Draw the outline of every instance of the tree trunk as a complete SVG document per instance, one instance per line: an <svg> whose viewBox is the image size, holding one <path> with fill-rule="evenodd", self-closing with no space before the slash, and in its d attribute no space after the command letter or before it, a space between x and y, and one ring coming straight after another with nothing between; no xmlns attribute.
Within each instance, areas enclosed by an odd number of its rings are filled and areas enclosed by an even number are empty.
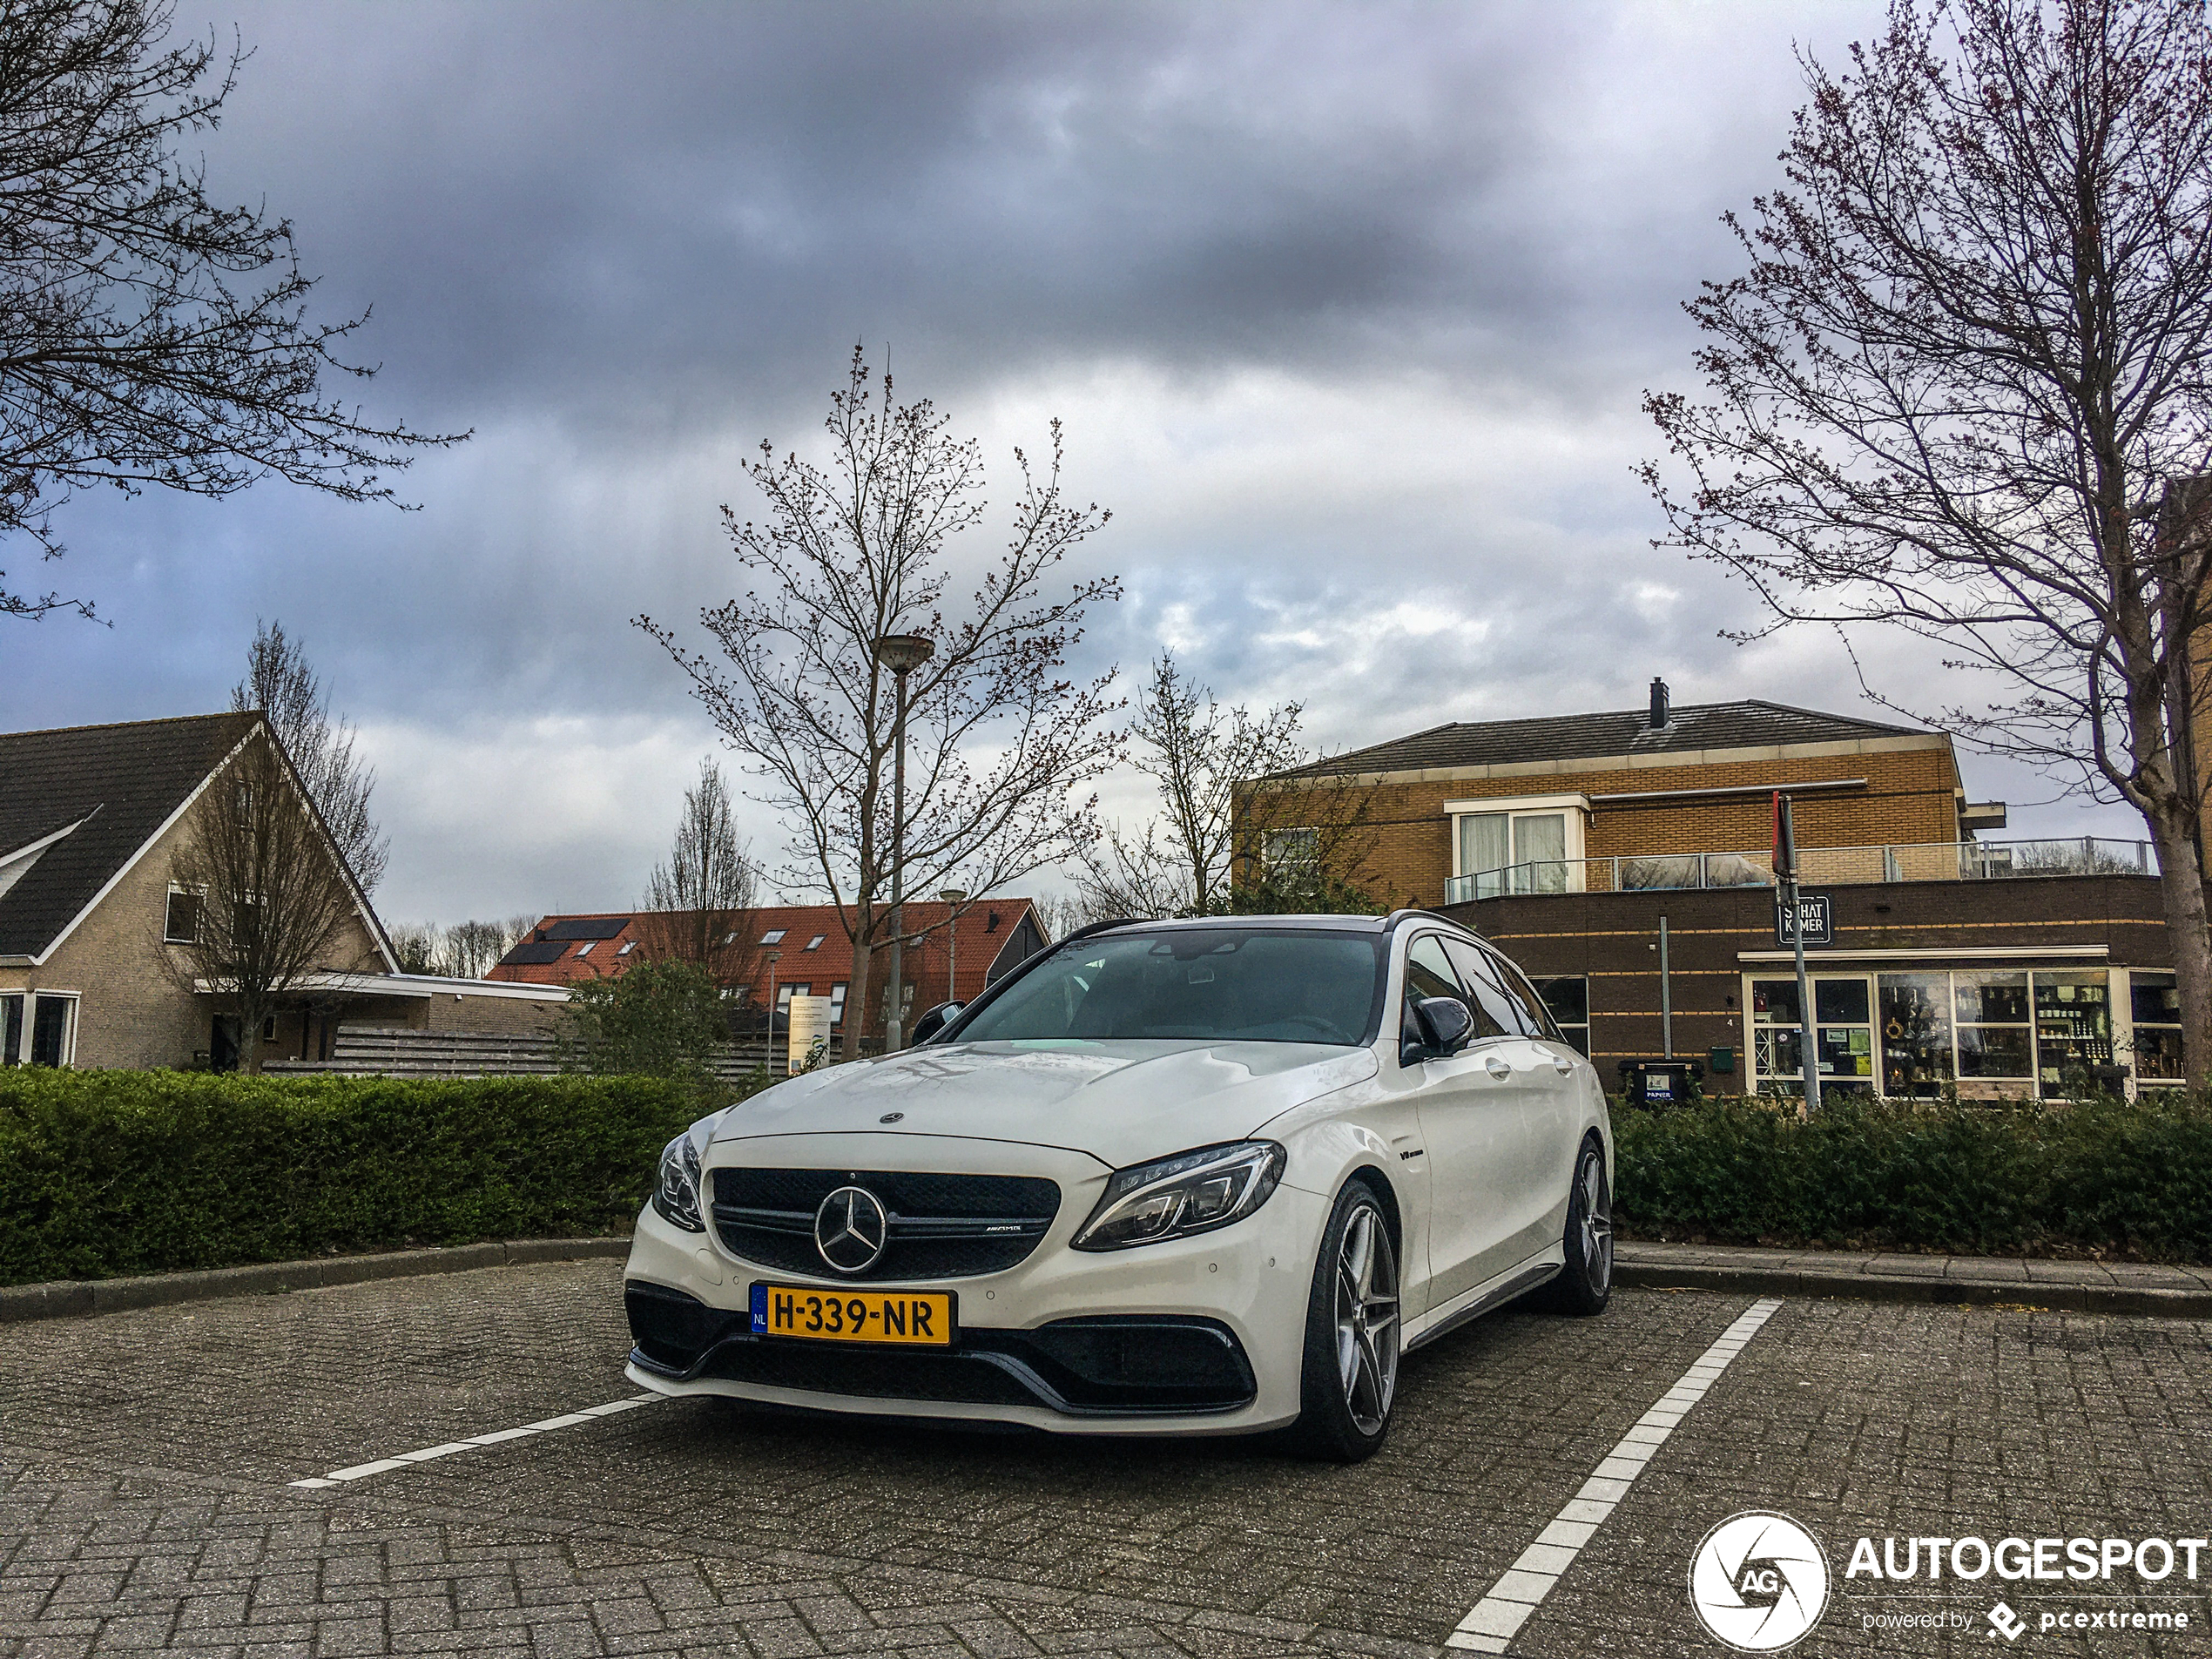
<svg viewBox="0 0 2212 1659"><path fill-rule="evenodd" d="M2202 1089L2212 1067L2212 925L2209 925L2204 874L2181 810L2171 808L2144 814L2161 859L2162 896L2181 1005L2187 1078L2191 1089Z"/></svg>
<svg viewBox="0 0 2212 1659"><path fill-rule="evenodd" d="M868 1024L869 1001L871 990L873 921L873 906L864 901L855 907L855 929L853 938L853 963L847 989L841 1046L841 1059L848 1062L861 1058L861 1041Z"/></svg>

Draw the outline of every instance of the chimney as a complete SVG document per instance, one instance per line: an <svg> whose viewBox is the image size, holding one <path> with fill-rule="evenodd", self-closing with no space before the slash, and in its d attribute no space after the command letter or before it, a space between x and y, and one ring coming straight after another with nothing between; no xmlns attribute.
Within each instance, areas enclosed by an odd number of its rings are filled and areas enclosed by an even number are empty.
<svg viewBox="0 0 2212 1659"><path fill-rule="evenodd" d="M1668 727L1669 718L1669 694L1664 680L1655 676L1650 684L1649 704L1649 725L1652 730L1661 730Z"/></svg>

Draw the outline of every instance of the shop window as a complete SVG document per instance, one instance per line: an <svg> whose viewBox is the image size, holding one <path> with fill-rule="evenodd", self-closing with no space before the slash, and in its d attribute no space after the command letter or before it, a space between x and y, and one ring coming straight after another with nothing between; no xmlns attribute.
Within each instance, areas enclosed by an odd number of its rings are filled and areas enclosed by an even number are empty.
<svg viewBox="0 0 2212 1659"><path fill-rule="evenodd" d="M1939 1099L1953 1083L1954 1068L1950 975L1946 973L1884 974L1878 978L1883 1092L1894 1098Z"/></svg>
<svg viewBox="0 0 2212 1659"><path fill-rule="evenodd" d="M2179 1084L2187 1081L2183 1063L2180 1000L2175 977L2171 973L2137 970L2131 974L2130 996L2134 1040L2134 1066L2138 1084Z"/></svg>
<svg viewBox="0 0 2212 1659"><path fill-rule="evenodd" d="M2038 971L2033 975L2033 1003L2039 1087L2046 1097L2087 1094L2099 1086L2099 1074L2108 1072L2114 1062L2107 974L2102 971Z"/></svg>
<svg viewBox="0 0 2212 1659"><path fill-rule="evenodd" d="M1824 1089L1831 1086L1857 1090L1871 1090L1873 1084L1873 1045L1870 1017L1871 986L1865 978L1823 978L1813 980L1817 1064Z"/></svg>
<svg viewBox="0 0 2212 1659"><path fill-rule="evenodd" d="M1588 982L1586 976L1574 975L1535 979L1534 987L1564 1040L1587 1057L1591 1054L1589 1034Z"/></svg>
<svg viewBox="0 0 2212 1659"><path fill-rule="evenodd" d="M2034 1076L2033 1038L2027 973L1959 972L1953 974L1958 1076L1962 1083L1971 1080L2031 1082Z"/></svg>
<svg viewBox="0 0 2212 1659"><path fill-rule="evenodd" d="M1753 1070L1753 1088L1797 1093L1802 1088L1801 1024L1798 988L1794 979L1753 981L1750 989L1751 1031L1750 1055Z"/></svg>

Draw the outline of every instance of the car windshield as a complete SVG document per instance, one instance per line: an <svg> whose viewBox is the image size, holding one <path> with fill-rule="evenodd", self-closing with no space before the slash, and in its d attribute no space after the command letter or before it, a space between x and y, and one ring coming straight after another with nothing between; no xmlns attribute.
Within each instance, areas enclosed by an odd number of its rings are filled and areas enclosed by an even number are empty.
<svg viewBox="0 0 2212 1659"><path fill-rule="evenodd" d="M977 1012L955 1035L960 1042L1166 1039L1359 1044L1369 1031L1386 961L1386 941L1381 934L1226 927L1097 936L1060 949Z"/></svg>

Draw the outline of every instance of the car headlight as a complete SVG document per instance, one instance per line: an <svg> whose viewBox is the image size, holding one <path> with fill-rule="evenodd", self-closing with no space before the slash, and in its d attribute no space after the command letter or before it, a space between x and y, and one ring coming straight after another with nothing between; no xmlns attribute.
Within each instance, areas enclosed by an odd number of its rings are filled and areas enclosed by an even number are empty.
<svg viewBox="0 0 2212 1659"><path fill-rule="evenodd" d="M1072 1240L1072 1248L1092 1251L1120 1249L1197 1233L1231 1224L1256 1211L1275 1190L1287 1162L1284 1147L1272 1142L1253 1141L1204 1148L1116 1172L1093 1214Z"/></svg>
<svg viewBox="0 0 2212 1659"><path fill-rule="evenodd" d="M656 1187L651 1200L654 1209L674 1226L693 1232L705 1231L700 1204L701 1166L688 1130L670 1142L661 1156Z"/></svg>

